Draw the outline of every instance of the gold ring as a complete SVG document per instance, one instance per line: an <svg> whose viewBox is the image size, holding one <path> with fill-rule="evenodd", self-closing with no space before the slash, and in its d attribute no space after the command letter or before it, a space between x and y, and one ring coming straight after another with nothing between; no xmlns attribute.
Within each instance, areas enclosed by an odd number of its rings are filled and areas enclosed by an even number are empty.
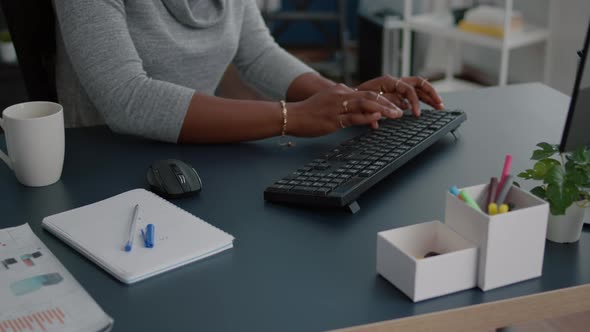
<svg viewBox="0 0 590 332"><path fill-rule="evenodd" d="M343 129L347 127L343 124L342 119L342 117L339 117L339 124L341 129Z"/></svg>
<svg viewBox="0 0 590 332"><path fill-rule="evenodd" d="M427 82L427 79L421 78L422 80L420 84L420 87L423 87L424 83Z"/></svg>
<svg viewBox="0 0 590 332"><path fill-rule="evenodd" d="M346 100L342 102L342 105L344 109L344 113L348 113L348 107L347 109L348 104L348 100Z"/></svg>
<svg viewBox="0 0 590 332"><path fill-rule="evenodd" d="M384 92L382 91L380 91L377 95L376 100L379 100L380 97L383 96Z"/></svg>

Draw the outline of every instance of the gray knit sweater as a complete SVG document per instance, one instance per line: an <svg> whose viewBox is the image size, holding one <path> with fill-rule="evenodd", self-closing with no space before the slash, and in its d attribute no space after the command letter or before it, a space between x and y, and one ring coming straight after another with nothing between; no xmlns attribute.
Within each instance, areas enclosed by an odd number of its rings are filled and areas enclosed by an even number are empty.
<svg viewBox="0 0 590 332"><path fill-rule="evenodd" d="M265 94L277 98L284 98L289 84L299 75L312 70L288 54L275 43L263 21L254 0L53 0L59 25L58 32L56 75L59 101L63 104L67 126L85 126L106 123L113 131L176 143L191 98L195 92L213 95L227 66L233 61L243 79Z"/></svg>

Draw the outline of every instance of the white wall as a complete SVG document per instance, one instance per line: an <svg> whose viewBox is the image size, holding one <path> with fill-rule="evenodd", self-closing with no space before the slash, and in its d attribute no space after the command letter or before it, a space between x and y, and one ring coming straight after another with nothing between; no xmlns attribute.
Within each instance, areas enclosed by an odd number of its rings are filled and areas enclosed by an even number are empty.
<svg viewBox="0 0 590 332"><path fill-rule="evenodd" d="M552 27L551 38L550 63L550 80L549 85L569 95L572 91L574 82L575 73L577 69L577 55L574 53L582 47L590 19L590 0L553 0L551 12Z"/></svg>

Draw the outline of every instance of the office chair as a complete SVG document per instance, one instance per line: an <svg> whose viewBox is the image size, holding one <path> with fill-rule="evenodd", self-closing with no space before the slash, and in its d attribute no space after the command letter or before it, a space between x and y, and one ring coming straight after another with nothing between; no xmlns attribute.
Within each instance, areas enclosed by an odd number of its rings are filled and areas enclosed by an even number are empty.
<svg viewBox="0 0 590 332"><path fill-rule="evenodd" d="M51 0L0 0L0 5L5 17L7 25L15 47L19 64L23 77L29 100L57 101L57 96L55 82L55 18Z"/></svg>

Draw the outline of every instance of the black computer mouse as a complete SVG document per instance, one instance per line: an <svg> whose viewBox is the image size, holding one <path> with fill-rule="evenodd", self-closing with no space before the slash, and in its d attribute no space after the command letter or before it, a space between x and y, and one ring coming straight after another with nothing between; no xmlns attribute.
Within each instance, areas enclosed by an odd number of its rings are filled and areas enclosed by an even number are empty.
<svg viewBox="0 0 590 332"><path fill-rule="evenodd" d="M181 160L170 159L154 161L147 171L147 180L152 191L161 196L167 198L174 198L187 196L196 194L200 192L202 188L202 182L198 174L194 168Z"/></svg>

